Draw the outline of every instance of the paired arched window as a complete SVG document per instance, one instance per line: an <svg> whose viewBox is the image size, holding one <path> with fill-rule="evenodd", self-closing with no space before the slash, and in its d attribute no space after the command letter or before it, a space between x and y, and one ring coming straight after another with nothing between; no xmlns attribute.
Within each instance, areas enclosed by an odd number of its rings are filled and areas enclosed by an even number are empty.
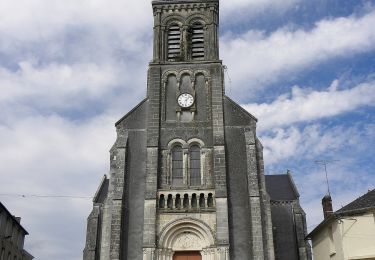
<svg viewBox="0 0 375 260"><path fill-rule="evenodd" d="M182 61L186 59L197 60L203 60L205 57L204 31L204 25L200 22L196 22L191 25L182 34L182 29L180 25L176 23L172 23L168 28L167 35L167 61Z"/></svg>
<svg viewBox="0 0 375 260"><path fill-rule="evenodd" d="M168 40L167 38L168 46L168 60L171 61L178 61L181 57L181 30L179 25L175 24L174 24L169 27L168 32Z"/></svg>
<svg viewBox="0 0 375 260"><path fill-rule="evenodd" d="M201 148L195 144L189 147L188 156L189 163L186 172L184 165L185 165L183 153L183 149L181 145L177 145L173 147L171 152L172 162L171 164L172 168L172 187L195 186L201 186ZM184 184L184 179L188 182ZM184 173L187 175L185 179Z"/></svg>

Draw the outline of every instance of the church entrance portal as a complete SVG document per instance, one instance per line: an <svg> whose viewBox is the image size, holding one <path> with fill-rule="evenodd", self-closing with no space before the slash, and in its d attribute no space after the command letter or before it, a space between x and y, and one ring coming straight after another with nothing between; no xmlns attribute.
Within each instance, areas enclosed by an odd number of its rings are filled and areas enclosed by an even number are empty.
<svg viewBox="0 0 375 260"><path fill-rule="evenodd" d="M173 260L202 260L201 254L198 252L176 252L174 255Z"/></svg>

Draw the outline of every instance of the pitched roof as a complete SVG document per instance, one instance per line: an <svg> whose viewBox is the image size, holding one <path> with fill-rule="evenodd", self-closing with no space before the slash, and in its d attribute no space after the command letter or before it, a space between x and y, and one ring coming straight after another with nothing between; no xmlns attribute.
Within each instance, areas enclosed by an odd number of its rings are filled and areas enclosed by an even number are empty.
<svg viewBox="0 0 375 260"><path fill-rule="evenodd" d="M0 202L0 214L3 211L5 211L8 216L8 217L12 218L14 224L18 225L24 232L27 236L29 234L25 228L20 224L20 218L18 218L11 214L7 208L6 209L5 205Z"/></svg>
<svg viewBox="0 0 375 260"><path fill-rule="evenodd" d="M352 202L348 204L339 210L336 211L335 213L341 214L339 213L345 213L355 211L365 210L368 209L375 208L375 189L374 189L370 191Z"/></svg>
<svg viewBox="0 0 375 260"><path fill-rule="evenodd" d="M343 216L347 216L352 214L356 214L365 212L369 210L375 209L375 188L367 193L355 200L345 206L339 210L335 211L331 216L324 220L314 229L308 234L307 238L311 238L322 228L335 219L339 218Z"/></svg>
<svg viewBox="0 0 375 260"><path fill-rule="evenodd" d="M299 198L299 194L297 190L290 174L288 173L289 174L277 175L267 175L265 176L266 188L271 200L274 201L287 201L296 200Z"/></svg>

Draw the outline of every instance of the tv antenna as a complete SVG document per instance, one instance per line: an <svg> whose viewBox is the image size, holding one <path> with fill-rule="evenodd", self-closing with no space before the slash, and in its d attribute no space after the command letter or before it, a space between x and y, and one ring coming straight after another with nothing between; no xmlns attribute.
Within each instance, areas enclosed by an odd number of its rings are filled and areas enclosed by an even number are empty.
<svg viewBox="0 0 375 260"><path fill-rule="evenodd" d="M327 185L328 195L331 196L330 191L329 180L328 178L327 165L331 163L337 162L340 160L317 160L314 162L318 165L320 165L324 166L326 181Z"/></svg>

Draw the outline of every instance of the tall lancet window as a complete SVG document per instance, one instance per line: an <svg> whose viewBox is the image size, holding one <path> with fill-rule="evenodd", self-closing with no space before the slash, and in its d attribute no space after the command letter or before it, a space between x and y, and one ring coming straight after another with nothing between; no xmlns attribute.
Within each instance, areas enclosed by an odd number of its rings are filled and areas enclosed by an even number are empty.
<svg viewBox="0 0 375 260"><path fill-rule="evenodd" d="M200 152L200 148L198 145L194 145L190 147L190 153L189 151L190 159L190 172L189 170L190 176L190 186L200 186L201 184L201 167Z"/></svg>
<svg viewBox="0 0 375 260"><path fill-rule="evenodd" d="M191 33L191 54L192 60L203 60L205 56L204 41L204 28L202 24L200 23L196 23L192 25L190 29Z"/></svg>
<svg viewBox="0 0 375 260"><path fill-rule="evenodd" d="M168 46L168 57L167 57L169 61L179 61L181 58L181 33L180 26L176 24L174 24L169 27L168 32L168 40L167 38Z"/></svg>
<svg viewBox="0 0 375 260"><path fill-rule="evenodd" d="M183 151L182 147L178 145L179 146L175 146L172 150L172 185L176 187L184 186L183 185Z"/></svg>

